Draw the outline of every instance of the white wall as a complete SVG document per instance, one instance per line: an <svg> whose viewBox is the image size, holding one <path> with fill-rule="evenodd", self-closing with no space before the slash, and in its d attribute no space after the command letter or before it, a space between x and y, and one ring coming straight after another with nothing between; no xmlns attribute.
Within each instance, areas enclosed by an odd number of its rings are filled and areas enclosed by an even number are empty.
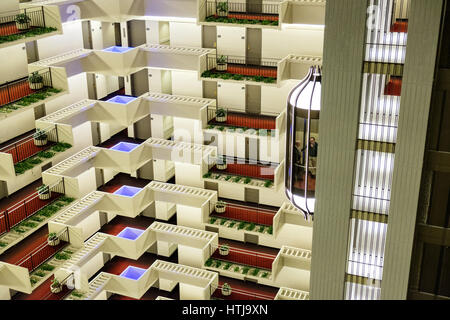
<svg viewBox="0 0 450 320"><path fill-rule="evenodd" d="M246 99L246 92L244 84L236 83L219 82L217 90L218 101L218 105L222 107L235 109L245 111Z"/></svg>
<svg viewBox="0 0 450 320"><path fill-rule="evenodd" d="M186 23L170 22L170 46L178 46L197 47L201 48L202 44L202 27L193 23Z"/></svg>
<svg viewBox="0 0 450 320"><path fill-rule="evenodd" d="M246 34L246 28L241 27L221 26L217 26L217 54L230 55L245 57L246 53L246 42L245 38Z"/></svg>
<svg viewBox="0 0 450 320"><path fill-rule="evenodd" d="M2 120L1 119L0 132L0 143L7 141L31 130L35 127L35 120L34 109L29 109L19 113L14 116L11 116Z"/></svg>
<svg viewBox="0 0 450 320"><path fill-rule="evenodd" d="M19 0L2 0L0 3L0 12L5 12L9 11L18 10L19 8Z"/></svg>
<svg viewBox="0 0 450 320"><path fill-rule="evenodd" d="M20 45L11 46L0 49L1 72L0 73L0 83L3 84L4 82L13 81L28 75L28 69L27 54L25 48L25 44L18 44Z"/></svg>
<svg viewBox="0 0 450 320"><path fill-rule="evenodd" d="M309 55L313 55L322 56L323 48L324 34L324 30L312 30L290 29L285 29L281 31L269 29L262 29L262 57L269 58L283 58L290 54Z"/></svg>
<svg viewBox="0 0 450 320"><path fill-rule="evenodd" d="M88 89L87 84L86 73L81 73L68 78L69 93L55 99L45 104L46 110L46 114L52 113L60 109L68 106L81 100L88 98Z"/></svg>
<svg viewBox="0 0 450 320"><path fill-rule="evenodd" d="M202 97L203 91L202 81L198 80L198 73L190 71L172 71L172 94L177 95L182 95L196 97Z"/></svg>
<svg viewBox="0 0 450 320"><path fill-rule="evenodd" d="M283 86L279 88L267 86L261 86L261 113L276 113L276 114L280 113L286 109L288 96L291 91L300 81L293 80L295 81L287 81Z"/></svg>
<svg viewBox="0 0 450 320"><path fill-rule="evenodd" d="M63 23L63 35L57 35L43 39L37 40L39 58L43 59L64 53L76 49L83 48L83 40L82 25L80 21L73 22Z"/></svg>

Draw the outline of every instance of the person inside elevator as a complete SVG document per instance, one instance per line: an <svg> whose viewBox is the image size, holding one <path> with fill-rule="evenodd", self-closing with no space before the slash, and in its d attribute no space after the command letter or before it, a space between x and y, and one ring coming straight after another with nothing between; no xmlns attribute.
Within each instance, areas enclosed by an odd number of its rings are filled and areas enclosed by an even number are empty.
<svg viewBox="0 0 450 320"><path fill-rule="evenodd" d="M316 141L317 140L313 137L310 138L309 147L309 171L311 174L312 178L315 178L316 174L317 164L318 144Z"/></svg>
<svg viewBox="0 0 450 320"><path fill-rule="evenodd" d="M294 152L294 178L296 181L300 180L300 176L301 158L301 144L298 142L295 143Z"/></svg>

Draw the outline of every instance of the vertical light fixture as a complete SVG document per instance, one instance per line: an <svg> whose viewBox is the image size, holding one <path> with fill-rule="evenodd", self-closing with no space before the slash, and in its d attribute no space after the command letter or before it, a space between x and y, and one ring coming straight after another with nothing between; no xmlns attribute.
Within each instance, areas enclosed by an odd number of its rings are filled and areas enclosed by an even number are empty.
<svg viewBox="0 0 450 320"><path fill-rule="evenodd" d="M310 68L307 76L292 90L288 98L287 107L287 125L285 182L286 194L292 203L303 212L306 220L310 220L314 214L318 142L318 126L320 113L321 99L321 69L318 65Z"/></svg>

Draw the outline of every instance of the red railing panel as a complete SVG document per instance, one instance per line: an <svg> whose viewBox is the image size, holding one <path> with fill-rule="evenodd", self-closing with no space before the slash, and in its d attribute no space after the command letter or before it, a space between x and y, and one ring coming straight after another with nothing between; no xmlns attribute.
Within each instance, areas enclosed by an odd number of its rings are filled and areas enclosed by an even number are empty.
<svg viewBox="0 0 450 320"><path fill-rule="evenodd" d="M211 257L215 259L241 264L249 266L271 270L272 268L272 264L276 257L272 255L254 252L242 249L236 248L229 248L229 254L225 256L220 255L218 248Z"/></svg>

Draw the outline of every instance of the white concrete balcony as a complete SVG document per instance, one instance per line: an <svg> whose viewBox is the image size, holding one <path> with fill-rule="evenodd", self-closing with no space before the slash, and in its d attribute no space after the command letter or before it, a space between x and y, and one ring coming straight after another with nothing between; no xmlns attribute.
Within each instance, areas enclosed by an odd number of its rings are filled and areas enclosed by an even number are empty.
<svg viewBox="0 0 450 320"><path fill-rule="evenodd" d="M60 14L57 7L44 4L40 5L34 5L36 4L27 5L21 4L18 10L1 13L0 22L0 49L5 47L17 45L23 43L30 42L60 34L62 34L62 23ZM23 15L27 17L27 21L21 24L16 23L15 20L17 15Z"/></svg>
<svg viewBox="0 0 450 320"><path fill-rule="evenodd" d="M291 288L281 287L274 300L309 300L309 292L293 289Z"/></svg>
<svg viewBox="0 0 450 320"><path fill-rule="evenodd" d="M215 53L215 49L207 49L184 47L173 47L165 45L144 45L137 47L124 47L114 46L101 50L79 49L33 63L31 66L40 66L64 68L68 77L76 75L85 72L113 76L128 76L146 68L170 70L199 71L200 67L206 59L206 55Z"/></svg>
<svg viewBox="0 0 450 320"><path fill-rule="evenodd" d="M29 272L28 268L22 267L15 265L0 262L0 297L4 300L10 300L10 294L9 290L13 290L29 294L31 294L32 290Z"/></svg>

